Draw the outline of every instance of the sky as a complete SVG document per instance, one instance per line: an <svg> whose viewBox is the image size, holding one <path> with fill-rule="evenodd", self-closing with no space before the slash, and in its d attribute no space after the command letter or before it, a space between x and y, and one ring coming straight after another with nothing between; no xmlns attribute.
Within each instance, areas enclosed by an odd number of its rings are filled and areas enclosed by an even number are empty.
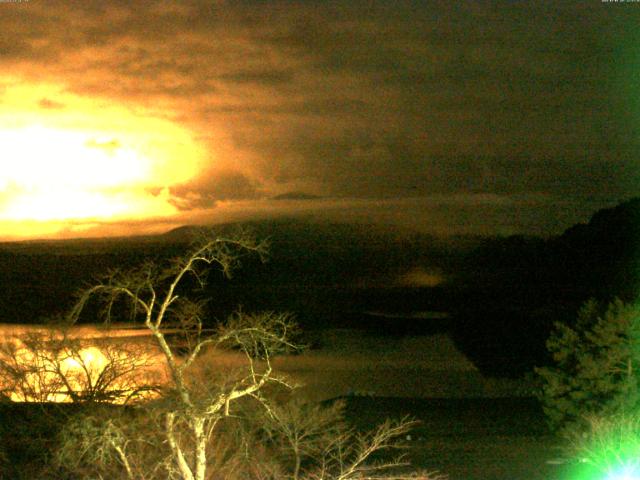
<svg viewBox="0 0 640 480"><path fill-rule="evenodd" d="M386 224L440 234L556 234L599 209L637 195L640 178L640 2L576 1L269 1L25 0L0 2L0 228L1 239L137 234L162 231L187 223L209 223L285 215Z"/></svg>

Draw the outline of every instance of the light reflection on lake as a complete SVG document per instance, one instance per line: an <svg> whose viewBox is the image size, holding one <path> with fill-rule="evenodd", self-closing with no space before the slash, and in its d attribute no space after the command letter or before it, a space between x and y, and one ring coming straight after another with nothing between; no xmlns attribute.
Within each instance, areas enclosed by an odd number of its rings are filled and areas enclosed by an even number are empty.
<svg viewBox="0 0 640 480"><path fill-rule="evenodd" d="M273 364L277 371L292 378L294 382L303 386L302 390L309 399L322 400L355 392L365 391L380 396L425 397L461 397L482 395L484 391L484 381L477 369L457 348L447 334L441 333L430 335L404 336L390 336L367 334L355 329L332 329L322 331L322 348L295 355L277 356ZM83 325L70 328L68 336L80 340L89 347L107 340L116 344L135 346L138 352L144 352L151 360L145 368L167 380L165 360L150 332L143 326L112 325L108 328L100 325ZM237 351L209 351L200 356L200 365L207 368L234 369L246 366L246 359ZM7 340L30 334L46 334L50 330L44 325L14 325L0 324L0 339ZM437 319L438 315L429 312L428 319ZM100 358L93 350L94 358Z"/></svg>

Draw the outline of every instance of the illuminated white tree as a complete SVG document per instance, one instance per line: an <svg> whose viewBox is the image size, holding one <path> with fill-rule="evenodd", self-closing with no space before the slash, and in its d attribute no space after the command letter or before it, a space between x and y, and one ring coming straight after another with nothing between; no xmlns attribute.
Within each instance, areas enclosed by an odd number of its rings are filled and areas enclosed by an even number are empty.
<svg viewBox="0 0 640 480"><path fill-rule="evenodd" d="M70 316L71 321L77 320L91 299L99 298L108 320L124 298L157 342L170 377L169 385L158 401L142 406L140 414L122 411L120 419L109 414L108 419L79 418L68 426L58 456L61 464L102 468L108 476L125 475L130 479L165 478L187 480L204 480L211 477L214 466L223 456L238 460L221 478L255 479L363 480L383 478L432 480L439 477L424 473L382 475L385 470L404 465L400 458L378 465L366 465L373 452L393 446L393 439L408 432L414 424L407 420L385 423L370 434L359 435L347 428L334 428L336 409L279 407L264 394L268 386L292 388L288 381L274 373L272 358L276 354L298 349L291 339L298 330L290 315L274 313L249 314L239 311L211 331L203 328L204 302L186 299L182 288L189 278L204 286L208 269L218 266L227 277L245 254L265 255L267 246L245 235L225 239L204 233L187 254L176 259L163 269L151 262L126 272L114 271L82 293ZM243 361L238 368L214 372L208 361L223 351L238 354ZM266 453L292 452L293 461L290 470L256 454L261 448ZM246 409L250 422L257 423L260 434L244 438L238 420ZM230 453L215 440L227 439L237 436ZM302 470L302 461L310 461L313 468ZM246 465L235 468L238 462Z"/></svg>
<svg viewBox="0 0 640 480"><path fill-rule="evenodd" d="M246 396L262 402L260 391L269 383L277 383L288 386L285 380L274 374L271 359L274 354L296 348L289 340L295 326L289 314L268 313L256 315L235 314L224 324L218 326L214 332L205 332L203 327L204 303L183 297L179 291L189 276L203 287L209 267L216 266L228 277L243 255L251 253L264 257L267 245L246 235L240 235L233 238L221 238L203 234L186 255L174 259L166 268L160 269L156 264L148 262L133 270L111 272L97 284L82 292L69 318L74 322L91 299L97 297L105 307L108 322L115 306L121 298L129 302L135 314L139 314L160 348L171 380L163 407L164 431L171 459L167 466L185 480L205 480L207 473L207 446L218 423L231 414L231 404ZM204 349L211 350L237 349L244 354L243 373L227 377L224 385L210 386L190 377L190 369ZM173 335L179 335L181 342L180 351L168 338ZM127 472L131 475L132 469L128 465Z"/></svg>

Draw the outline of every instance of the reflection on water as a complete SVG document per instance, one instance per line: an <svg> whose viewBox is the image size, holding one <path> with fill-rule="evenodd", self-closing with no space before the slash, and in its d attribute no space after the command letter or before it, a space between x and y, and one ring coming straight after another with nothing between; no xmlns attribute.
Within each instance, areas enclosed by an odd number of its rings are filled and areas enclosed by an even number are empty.
<svg viewBox="0 0 640 480"><path fill-rule="evenodd" d="M6 370L0 372L0 391L12 400L68 402L87 399L122 403L149 398L157 391L146 387L167 385L169 378L165 367L166 363L151 334L143 328L134 329L114 327L107 329L91 326L73 327L66 336L41 326L0 325L1 347L0 367L13 359L8 365L20 373L20 381L7 382ZM486 383L477 369L458 349L447 333L424 335L392 335L368 333L355 329L327 329L320 332L320 347L295 355L283 355L273 360L275 371L301 386L301 393L310 399L323 400L360 391L369 391L383 397L452 397L479 396L486 393ZM237 350L213 350L202 351L198 361L190 369L194 379L205 383L220 380L220 388L230 377L226 374L247 368L246 357ZM446 320L446 316L437 312L424 312L424 316L437 321ZM61 348L64 342L71 341L69 348ZM124 372L120 377L113 375L114 371ZM39 350L47 354L35 355ZM36 348L44 344L49 348Z"/></svg>
<svg viewBox="0 0 640 480"><path fill-rule="evenodd" d="M166 382L166 373L163 360L147 330L123 328L99 328L95 326L74 327L66 330L55 329L44 326L16 325L0 325L0 332L3 340L0 344L0 392L11 401L34 402L58 402L91 401L118 403L126 403L148 399L156 395L159 385Z"/></svg>

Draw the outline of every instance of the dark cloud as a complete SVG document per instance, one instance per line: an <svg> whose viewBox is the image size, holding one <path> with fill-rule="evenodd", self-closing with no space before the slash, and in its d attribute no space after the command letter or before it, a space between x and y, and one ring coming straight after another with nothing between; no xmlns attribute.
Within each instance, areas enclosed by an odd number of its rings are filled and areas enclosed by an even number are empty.
<svg viewBox="0 0 640 480"><path fill-rule="evenodd" d="M270 104L265 105L247 104L204 106L199 112L202 114L226 114L249 113L267 115L283 115L306 116L340 114L352 114L366 109L366 104L365 100L340 98L333 98L329 99L323 99L296 101L288 101L284 100L281 104L276 105Z"/></svg>
<svg viewBox="0 0 640 480"><path fill-rule="evenodd" d="M266 197L297 190L340 196L379 198L464 193L510 195L537 194L582 199L595 196L604 202L638 192L637 152L640 145L640 32L640 6L589 2L464 2L434 1L238 2L182 1L106 2L53 0L49 2L31 2L18 8L4 4L0 25L0 67L32 81L64 82L68 91L161 111L207 138L213 164L195 182L171 190L182 210L211 206L221 199ZM41 108L56 107L54 99L42 99Z"/></svg>
<svg viewBox="0 0 640 480"><path fill-rule="evenodd" d="M29 57L32 53L32 46L26 41L19 38L14 39L6 38L0 38L0 59L18 59L22 57Z"/></svg>
<svg viewBox="0 0 640 480"><path fill-rule="evenodd" d="M241 83L256 83L262 85L276 85L292 81L294 76L292 72L285 70L257 69L246 69L228 73L222 74L219 78L224 81L234 84Z"/></svg>
<svg viewBox="0 0 640 480"><path fill-rule="evenodd" d="M174 205L181 210L189 210L215 207L217 202L232 199L252 199L258 197L258 186L248 177L239 171L219 170L212 170L202 174L198 179L192 182L171 188Z"/></svg>

